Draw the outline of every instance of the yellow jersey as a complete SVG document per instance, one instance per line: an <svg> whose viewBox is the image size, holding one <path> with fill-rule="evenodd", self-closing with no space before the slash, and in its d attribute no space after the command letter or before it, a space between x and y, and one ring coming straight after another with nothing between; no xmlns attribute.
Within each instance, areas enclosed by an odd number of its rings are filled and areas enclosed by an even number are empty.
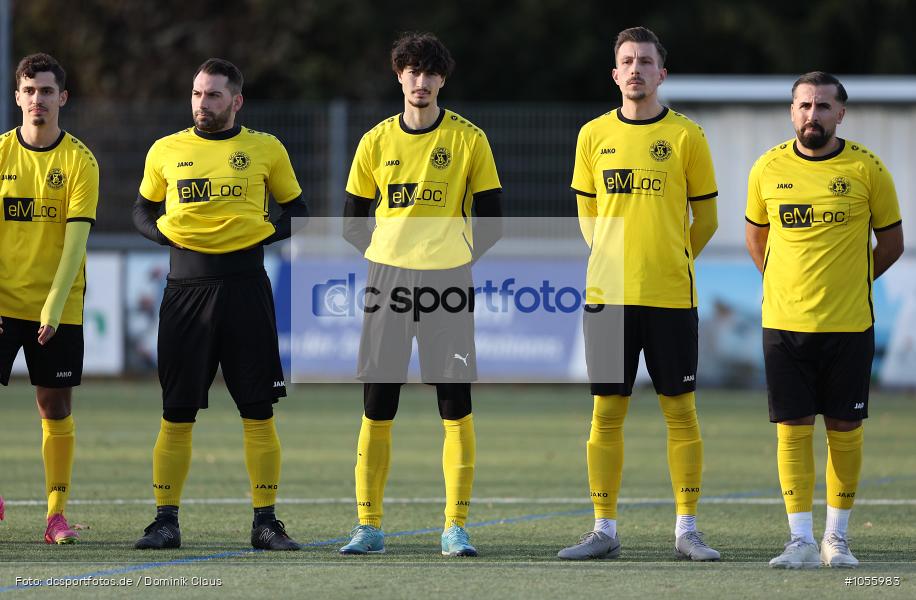
<svg viewBox="0 0 916 600"><path fill-rule="evenodd" d="M690 220L688 202L716 198L717 190L713 164L707 141L701 127L686 117L665 107L657 117L645 120L631 120L615 109L585 124L579 132L571 187L577 195L594 199L597 216L591 247L587 285L589 289L604 289L598 300L589 293L589 303L619 304L669 308L691 308L696 306L693 254L690 244ZM622 269L622 277L598 274L608 269L606 263L614 263L616 271ZM622 292L607 287L622 278Z"/></svg>
<svg viewBox="0 0 916 600"><path fill-rule="evenodd" d="M206 254L223 254L251 247L273 234L274 228L267 218L269 193L281 204L294 200L302 194L285 148L275 136L238 126L225 131L216 133L202 132L192 127L157 140L148 152L139 193L146 200L165 203L165 213L157 221L158 228L169 240L182 247Z"/></svg>
<svg viewBox="0 0 916 600"><path fill-rule="evenodd" d="M474 199L501 190L492 152L484 132L461 116L441 108L437 122L424 130L407 129L402 115L387 118L362 136L353 160L346 188L348 194L375 203L376 226L365 257L372 262L410 269L449 269L469 263L472 258L473 239L470 224L471 209Z"/></svg>
<svg viewBox="0 0 916 600"><path fill-rule="evenodd" d="M883 162L862 144L841 139L838 150L822 157L812 158L799 153L793 139L767 151L755 164L749 174L746 219L755 226L769 227L764 263L762 327L801 332L862 332L874 323L872 296L873 266L871 231L891 228L901 223L900 211L893 181Z"/></svg>
<svg viewBox="0 0 916 600"><path fill-rule="evenodd" d="M24 142L18 128L0 135L0 196L3 200L3 216L0 222L0 315L38 322L61 259L67 222L79 221L95 222L99 191L99 169L95 157L80 140L63 131L55 143L45 148L34 147ZM60 323L82 325L85 287L85 258L65 302Z"/></svg>

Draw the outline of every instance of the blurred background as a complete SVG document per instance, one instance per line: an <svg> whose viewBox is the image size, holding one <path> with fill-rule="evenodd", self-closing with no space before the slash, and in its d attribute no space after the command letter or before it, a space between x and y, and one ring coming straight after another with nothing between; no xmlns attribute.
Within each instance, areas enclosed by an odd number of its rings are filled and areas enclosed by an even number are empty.
<svg viewBox="0 0 916 600"><path fill-rule="evenodd" d="M916 5L903 0L728 1L631 3L574 3L563 0L439 3L284 0L199 2L91 0L77 3L1 0L0 5L0 60L7 96L0 110L10 128L22 120L12 101L12 72L19 57L39 50L53 54L67 70L71 100L62 113L62 126L88 144L102 165L102 191L97 225L90 240L86 374L150 374L155 366L155 330L168 256L134 232L129 218L148 148L155 139L190 125L190 84L198 64L215 55L234 61L246 76L242 124L277 135L286 145L313 215L340 216L346 177L359 136L377 122L401 110L401 94L389 64L389 46L401 30L427 30L436 33L450 49L458 65L440 96L440 104L468 118L487 132L503 183L505 211L512 217L575 217L575 199L568 190L577 131L584 122L619 105L619 94L610 79L613 40L620 29L640 24L655 30L668 50L669 78L660 90L666 103L703 125L710 142L719 182L719 230L697 264L701 321L701 385L760 386L763 380L759 322L760 278L743 249L746 174L759 154L793 136L788 114L791 84L800 73L816 69L831 71L847 84L851 102L838 135L862 143L882 158L896 179L907 240L916 240L916 176L916 40L912 34ZM911 251L874 286L878 351L874 371L877 385L916 388L916 265ZM295 352L295 335L289 329L288 251L274 247L267 266L275 281L284 353Z"/></svg>

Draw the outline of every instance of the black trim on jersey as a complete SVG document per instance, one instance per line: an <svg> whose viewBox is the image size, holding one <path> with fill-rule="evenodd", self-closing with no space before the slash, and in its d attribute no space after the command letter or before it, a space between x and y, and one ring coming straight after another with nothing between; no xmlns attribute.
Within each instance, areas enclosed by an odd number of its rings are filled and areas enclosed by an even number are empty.
<svg viewBox="0 0 916 600"><path fill-rule="evenodd" d="M868 287L868 302L870 310L871 320L872 325L874 325L875 321L874 311L872 299L872 272L873 250L871 244L870 235L866 237L867 259L867 271L866 275Z"/></svg>
<svg viewBox="0 0 916 600"><path fill-rule="evenodd" d="M443 122L446 111L442 108L439 108L439 115L433 124L428 127L421 129L411 129L405 124L403 112L399 115L398 122L402 131L408 134L417 135L428 133L436 129Z"/></svg>
<svg viewBox="0 0 916 600"><path fill-rule="evenodd" d="M596 194L589 193L583 192L574 188L570 188L575 194L591 198L596 198Z"/></svg>
<svg viewBox="0 0 916 600"><path fill-rule="evenodd" d="M770 249L768 248L764 259L762 272L761 274L762 276L766 273L765 272L767 266L770 253Z"/></svg>
<svg viewBox="0 0 916 600"><path fill-rule="evenodd" d="M840 145L836 150L826 155L818 157L812 157L802 154L798 149L798 141L796 140L793 144L793 150L796 156L803 159L803 160L817 162L831 159L839 155L845 149L845 140L841 138L838 138Z"/></svg>
<svg viewBox="0 0 916 600"><path fill-rule="evenodd" d="M466 211L466 204L468 199L467 194L469 187L469 180L466 178L465 187L465 192L462 193L461 210L462 217L465 223L467 223L469 219L469 215ZM470 252L473 260L473 248L464 231L462 231L462 237ZM473 195L471 197L471 203L474 200Z"/></svg>
<svg viewBox="0 0 916 600"><path fill-rule="evenodd" d="M766 228L770 226L769 223L765 224L763 224L757 223L753 221L746 216L745 217L745 221L757 227L762 228Z"/></svg>
<svg viewBox="0 0 916 600"><path fill-rule="evenodd" d="M619 120L624 123L632 125L647 125L655 123L663 119L669 112L669 107L663 107L663 110L657 115L649 119L639 120L626 118L622 113L621 109L617 109L616 114Z"/></svg>
<svg viewBox="0 0 916 600"><path fill-rule="evenodd" d="M67 223L74 222L87 222L94 226L95 223L95 219L87 217L74 217L68 218L66 220Z"/></svg>
<svg viewBox="0 0 916 600"><path fill-rule="evenodd" d="M232 138L241 133L241 125L236 125L231 128L220 132L207 132L199 130L196 126L193 128L193 132L199 137L208 140L224 140Z"/></svg>
<svg viewBox="0 0 916 600"><path fill-rule="evenodd" d="M23 138L21 134L21 127L16 127L16 133L17 139L21 146L28 150L36 152L47 152L57 148L63 140L66 134L65 130L61 130L59 137L49 146L45 147L38 147L28 144Z"/></svg>
<svg viewBox="0 0 916 600"><path fill-rule="evenodd" d="M897 222L891 224L884 227L878 228L873 228L873 231L877 232L881 232L889 230L902 225L902 220L898 220Z"/></svg>
<svg viewBox="0 0 916 600"><path fill-rule="evenodd" d="M688 197L688 201L701 201L711 199L717 197L718 193L719 192L715 191L714 192L707 194L699 196L693 197Z"/></svg>
<svg viewBox="0 0 916 600"><path fill-rule="evenodd" d="M685 246L685 255L687 258L687 270L690 282L690 303L692 309L694 307L693 286L693 275L690 268L690 255L688 250Z"/></svg>

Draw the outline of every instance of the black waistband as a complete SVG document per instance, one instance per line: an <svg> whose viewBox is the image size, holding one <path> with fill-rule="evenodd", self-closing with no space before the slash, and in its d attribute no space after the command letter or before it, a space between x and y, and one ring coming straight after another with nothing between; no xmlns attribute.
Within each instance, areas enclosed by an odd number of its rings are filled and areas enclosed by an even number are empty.
<svg viewBox="0 0 916 600"><path fill-rule="evenodd" d="M264 272L264 253L263 246L259 245L253 248L222 254L206 254L186 249L170 247L170 272L167 278L171 281L204 278L222 278L239 276L258 275Z"/></svg>

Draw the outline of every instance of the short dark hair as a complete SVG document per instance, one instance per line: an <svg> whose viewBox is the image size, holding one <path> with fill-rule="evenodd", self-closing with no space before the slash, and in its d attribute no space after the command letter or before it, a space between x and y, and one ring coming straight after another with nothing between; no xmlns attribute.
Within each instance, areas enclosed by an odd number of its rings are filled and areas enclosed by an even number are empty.
<svg viewBox="0 0 916 600"><path fill-rule="evenodd" d="M795 82L792 87L792 94L793 100L797 86L804 84L808 84L816 86L823 85L836 85L836 100L842 104L846 103L848 99L848 95L842 83L834 76L826 72L820 71L813 71L801 75Z"/></svg>
<svg viewBox="0 0 916 600"><path fill-rule="evenodd" d="M36 53L23 57L17 67L15 74L17 89L21 78L34 78L37 73L42 72L51 72L54 76L56 83L61 91L65 90L66 82L66 73L57 60L48 54L44 53Z"/></svg>
<svg viewBox="0 0 916 600"><path fill-rule="evenodd" d="M219 58L210 58L200 65L194 75L195 79L201 72L211 75L222 75L227 77L227 87L235 94L241 94L244 81L241 71L232 63L227 60Z"/></svg>
<svg viewBox="0 0 916 600"><path fill-rule="evenodd" d="M646 43L650 43L654 44L660 58L661 63L660 66L664 66L667 55L667 51L661 43L655 33L646 27L639 26L626 29L620 32L616 39L614 49L614 59L616 64L616 56L621 46L627 42Z"/></svg>
<svg viewBox="0 0 916 600"><path fill-rule="evenodd" d="M448 50L436 36L427 32L408 32L403 34L394 42L391 53L392 68L397 73L401 73L406 67L414 67L422 72L440 75L445 78L450 76L455 66L455 62Z"/></svg>

